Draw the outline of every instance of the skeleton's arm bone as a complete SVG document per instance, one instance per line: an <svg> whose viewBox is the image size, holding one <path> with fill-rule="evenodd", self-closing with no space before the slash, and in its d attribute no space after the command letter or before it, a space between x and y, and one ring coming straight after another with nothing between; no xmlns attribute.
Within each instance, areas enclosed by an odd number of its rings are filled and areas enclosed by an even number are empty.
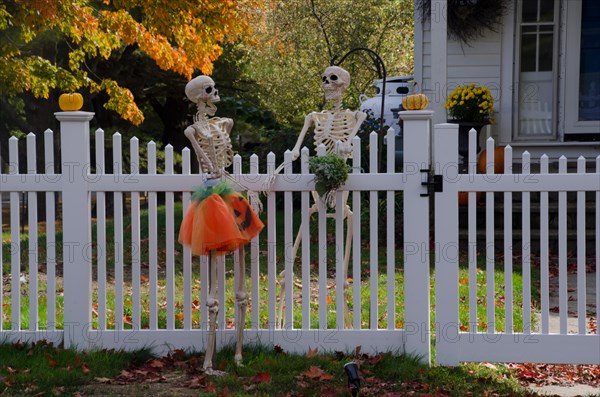
<svg viewBox="0 0 600 397"><path fill-rule="evenodd" d="M292 161L296 160L299 156L301 147L306 134L308 130L313 122L313 120L314 112L312 112L306 116L304 124L297 141L293 149L292 150Z"/></svg>

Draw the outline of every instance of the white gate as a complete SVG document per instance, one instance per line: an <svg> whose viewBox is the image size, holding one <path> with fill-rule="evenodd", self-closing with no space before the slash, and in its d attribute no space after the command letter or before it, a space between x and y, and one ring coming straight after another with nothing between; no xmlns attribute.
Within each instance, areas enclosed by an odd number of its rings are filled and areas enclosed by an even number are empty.
<svg viewBox="0 0 600 397"><path fill-rule="evenodd" d="M522 157L522 173L513 173L512 150L509 146L505 148L504 174L494 175L494 143L492 137L487 140L486 174L476 174L475 133L472 129L469 141L470 153L468 174L458 174L457 125L441 124L434 130L434 157L436 173L444 176L443 191L435 194L436 342L436 359L439 364L454 365L463 361L566 363L600 364L600 336L588 322L593 318L586 313L588 306L600 308L600 155L595 160L595 170L586 173L584 157L578 159L576 173L567 173L567 159L560 157L558 173L549 173L549 157L542 156L539 163L540 173L533 173L530 155L526 151ZM558 262L557 289L551 283L549 249L549 233L557 228L549 225L549 192L558 192ZM567 226L567 192L576 192L577 200L575 229L576 265L571 274L576 281L568 287ZM460 248L459 243L459 217L458 192L468 192L467 276L459 277ZM586 231L586 191L595 196L595 263L586 269ZM476 192L485 192L485 251L478 254ZM519 225L513 225L513 200L520 193L522 245L513 249L514 233ZM497 203L504 206L501 255L497 254L498 229L494 215ZM503 295L496 296L495 281L499 257L503 257ZM568 333L569 301L577 301L575 334ZM586 281L595 274L595 293L589 294L595 302L586 302ZM532 296L532 271L539 272L539 296ZM541 302L540 316L532 316L531 299ZM539 212L532 210L532 194L539 192ZM532 261L532 244L540 246L539 261ZM460 318L459 302L468 307L468 318ZM557 329L551 326L553 312L559 312ZM551 307L549 298L557 293L558 306ZM522 312L522 325L516 326L516 311ZM499 203L495 202L494 192L504 192ZM539 238L532 238L532 230L539 227ZM513 279L519 268L521 273L521 282ZM512 302L522 299L522 309ZM539 222L532 222L532 215L539 215ZM501 307L505 316L498 315ZM484 313L478 312L484 306Z"/></svg>
<svg viewBox="0 0 600 397"><path fill-rule="evenodd" d="M60 168L53 163L53 131L45 131L45 172L37 173L35 134L27 137L28 174L19 174L17 137L9 139L9 172L0 175L0 192L10 194L10 252L0 262L12 264L2 271L3 281L0 285L0 339L5 340L49 339L82 349L98 347L131 349L153 346L158 353L178 347L203 350L207 332L207 258L196 259L176 241L175 213L189 206L191 190L202 183L200 176L191 174L190 150L184 149L182 174L175 173L172 146L165 147L164 168L157 164L156 144L148 143L146 159L141 159L138 139L130 140L128 161L124 160L120 133L112 136L112 165L105 158L105 138L102 129L95 133L95 161L91 163L89 122L94 114L85 112L57 112L60 123L61 159ZM429 164L429 128L432 112L405 112L405 161L403 173L394 173L394 131L389 132L386 173L377 173L378 134L369 135L369 173L362 172L360 139L354 139L353 169L344 188L337 193L338 209L347 190L355 220L352 225L352 259L347 276L343 267L344 223L342 210L335 213L335 233L329 233L323 202L316 218L318 243L311 243L308 215L310 191L314 189L313 175L308 173L308 149L302 152L300 174L293 174L289 166L284 174L276 176L266 203L266 228L250 245L250 306L245 341L279 345L288 351L327 350L352 350L361 345L363 351L396 351L420 355L425 362L430 362L429 321L429 208L421 173ZM267 156L267 174L260 174L257 155L250 158L249 173L243 174L241 157L236 156L232 173L235 179L250 190L262 191L276 166L274 154ZM230 343L235 338L233 303L226 294L227 280L240 275L221 272L218 344ZM405 216L403 265L398 259L395 237L397 229L396 192L404 192L403 209ZM27 264L21 264L20 211L19 196L23 191L28 195ZM299 196L303 241L298 261L293 262L290 255L298 225L294 225L294 196ZM276 318L281 270L284 274L286 303L284 327L278 329ZM38 192L46 192L45 242L38 237ZM344 286L349 282L351 325L344 325ZM284 195L283 228L278 221L277 195ZM55 230L55 206L62 214L62 228ZM311 273L310 251L319 252L316 267ZM159 215L158 198L164 198L164 214ZM361 226L361 213L368 213L367 225ZM176 269L176 256L182 256L181 269ZM405 275L402 284L395 280L401 271ZM396 310L405 301L403 318ZM221 265L230 273L231 259ZM368 209L360 206L368 195ZM385 258L380 258L380 247L385 247ZM38 268L42 268L45 277L39 278ZM182 302L175 297L183 290ZM62 205L54 205L57 194ZM163 220L165 233L158 229ZM58 272L62 268L62 287ZM289 152L283 161L290 163ZM107 221L109 211L113 222Z"/></svg>

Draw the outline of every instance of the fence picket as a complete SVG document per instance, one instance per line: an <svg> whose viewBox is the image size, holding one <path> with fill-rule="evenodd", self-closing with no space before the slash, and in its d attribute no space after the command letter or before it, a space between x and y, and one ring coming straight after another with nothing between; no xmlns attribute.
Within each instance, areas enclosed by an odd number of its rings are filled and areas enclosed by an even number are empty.
<svg viewBox="0 0 600 397"><path fill-rule="evenodd" d="M487 192L486 195L486 287L486 291L487 329L487 333L494 333L496 329L495 322L495 247L494 196L494 192ZM486 160L487 166L486 171L488 175L494 175L494 140L490 136L486 143Z"/></svg>
<svg viewBox="0 0 600 397"><path fill-rule="evenodd" d="M326 216L327 206L322 197L319 197L318 202L318 263L319 293L319 329L327 329L328 326L327 321L328 304L327 303L327 235ZM317 156L321 156L325 154L325 146L321 144L317 148Z"/></svg>
<svg viewBox="0 0 600 397"><path fill-rule="evenodd" d="M21 329L20 310L21 305L20 290L21 265L20 256L21 249L20 234L20 207L19 192L10 191L10 218L11 240L11 330L16 331ZM9 174L14 175L19 174L18 145L18 139L14 136L9 139Z"/></svg>
<svg viewBox="0 0 600 397"><path fill-rule="evenodd" d="M133 329L141 329L141 263L140 214L140 193L137 191L131 191L131 259L132 277L131 281L132 291L132 318L131 320ZM134 136L130 141L130 175L132 175L132 180L135 180L135 176L139 175L139 140Z"/></svg>
<svg viewBox="0 0 600 397"><path fill-rule="evenodd" d="M184 329L188 330L192 329L193 325L192 298L192 283L193 279L192 272L193 259L190 247L183 245L183 270L184 278L183 282L184 300L183 308L184 318ZM191 157L189 148L185 147L182 152L182 174L187 175L191 175ZM182 193L182 211L184 216L190 204L191 194L188 190Z"/></svg>
<svg viewBox="0 0 600 397"><path fill-rule="evenodd" d="M276 192L269 192L267 199L267 233L268 231L267 244L268 256L267 260L268 294L268 325L273 326L277 324L276 311L277 300L276 285L276 279L277 275L276 270L276 203ZM267 156L267 174L273 175L275 170L275 154L271 151Z"/></svg>
<svg viewBox="0 0 600 397"><path fill-rule="evenodd" d="M310 283L311 283L310 274L310 215L309 211L310 199L310 192L306 191L301 192L301 234L302 253L301 257L302 279L302 329L311 329L310 313L311 294ZM309 174L309 148L303 147L301 151L301 174Z"/></svg>
<svg viewBox="0 0 600 397"><path fill-rule="evenodd" d="M395 277L396 273L395 242L395 227L396 223L395 214L395 191L389 190L386 193L386 201L387 209L386 219L387 239L386 243L387 257L387 328L390 330L395 329L396 325L395 296ZM395 173L395 132L393 128L389 128L387 134L387 172L391 174Z"/></svg>
<svg viewBox="0 0 600 397"><path fill-rule="evenodd" d="M338 190L335 195L335 250L335 269L336 275L335 279L336 307L336 329L344 329L345 325L345 317L347 314L345 310L346 305L345 294L346 270L344 266L345 245L344 230L344 222L345 202L344 198L345 192Z"/></svg>
<svg viewBox="0 0 600 397"><path fill-rule="evenodd" d="M98 329L105 330L107 321L107 313L106 306L107 290L106 265L107 255L106 232L106 209L105 192L99 192L96 192L96 229L97 275L97 280L98 288L97 297ZM104 141L105 137L103 129L97 129L95 133L95 149L96 177L104 175L106 170L105 165Z"/></svg>
<svg viewBox="0 0 600 397"><path fill-rule="evenodd" d="M292 192L286 191L284 195L284 282L285 290L281 297L285 296L285 322L282 326L286 329L291 329L293 326L293 308L294 304L293 297L293 270L294 258L292 257L293 245L293 223ZM291 151L287 150L284 154L284 175L289 178L293 174L292 163L292 155Z"/></svg>
<svg viewBox="0 0 600 397"><path fill-rule="evenodd" d="M540 274L541 316L541 330L542 334L549 334L549 211L549 196L548 192L540 192ZM540 174L549 174L549 157L545 154L540 157Z"/></svg>
<svg viewBox="0 0 600 397"><path fill-rule="evenodd" d="M242 276L240 272L239 265L241 260L239 250L235 250L233 253L233 262L234 278L233 287L235 291L237 285L241 283L245 283L245 280L241 280ZM233 158L233 173L234 179L238 179L241 174L241 169L242 165L241 160L241 156L237 153ZM236 325L236 329L239 322L238 320L240 315L238 305L234 302L234 324ZM234 295L235 298L235 292Z"/></svg>
<svg viewBox="0 0 600 397"><path fill-rule="evenodd" d="M250 253L251 279L252 283L251 286L252 290L251 301L251 308L252 328L257 329L261 328L260 327L260 266L259 235L256 235L251 242ZM254 154L250 157L250 175L258 175L259 168L258 159L258 155Z"/></svg>
<svg viewBox="0 0 600 397"><path fill-rule="evenodd" d="M220 309L217 315L217 329L221 330L225 329L227 324L226 317L226 312L225 308L226 304L225 295L225 276L227 272L226 267L226 259L225 255L219 255L217 259L218 273L218 293L217 293L219 304Z"/></svg>
<svg viewBox="0 0 600 397"><path fill-rule="evenodd" d="M38 220L37 215L38 211L37 200L37 192L27 192L28 214L28 238L29 284L29 331L36 331L38 328L38 293L39 289L38 274ZM30 132L27 136L27 174L37 174L36 135Z"/></svg>
<svg viewBox="0 0 600 397"><path fill-rule="evenodd" d="M586 335L586 262L585 258L586 252L586 216L585 191L578 191L577 196L577 282L578 329L580 334ZM586 159L581 155L577 161L577 173L582 174L586 174Z"/></svg>
<svg viewBox="0 0 600 397"><path fill-rule="evenodd" d="M530 237L531 233L530 202L531 192L524 191L522 194L522 255L523 311L523 333L530 335L531 331L531 241ZM531 175L531 168L530 153L526 151L522 157L523 169L522 173L525 175Z"/></svg>
<svg viewBox="0 0 600 397"><path fill-rule="evenodd" d="M361 329L361 296L360 292L361 288L361 258L362 254L361 243L361 192L356 190L352 192L352 208L353 214L352 229L352 263L353 269L352 274L353 296L353 328L356 330ZM355 136L352 141L353 153L353 165L352 174L361 174L361 142L360 138Z"/></svg>
<svg viewBox="0 0 600 397"><path fill-rule="evenodd" d="M158 229L157 224L157 192L148 192L148 249L149 283L149 329L154 330L158 330L158 305L157 301L158 279L158 237L157 233ZM148 155L147 162L148 175L156 175L156 142L150 141L147 146Z"/></svg>
<svg viewBox="0 0 600 397"><path fill-rule="evenodd" d="M46 325L48 330L56 330L56 227L55 204L55 192L46 192L45 197L46 219L46 273L47 277L46 286L47 311L46 318ZM45 170L46 179L55 180L54 174L54 134L52 130L48 129L44 132ZM0 264L2 262L0 257Z"/></svg>
<svg viewBox="0 0 600 397"><path fill-rule="evenodd" d="M208 280L209 280L208 261L208 255L204 255L200 257L200 282L201 280L200 289L200 315L201 329L208 330L208 311L206 306L208 298L209 285Z"/></svg>
<svg viewBox="0 0 600 397"><path fill-rule="evenodd" d="M114 321L116 330L122 330L124 327L124 293L123 289L124 283L124 251L123 220L123 192L114 192L114 251L115 259L114 263L115 279L114 283L115 297L115 317ZM113 174L116 181L120 181L122 173L122 147L121 134L117 132L113 136Z"/></svg>
<svg viewBox="0 0 600 397"><path fill-rule="evenodd" d="M505 280L504 284L505 310L505 333L513 333L513 276L513 238L512 231L513 227L512 192L504 192L504 274ZM512 174L512 147L508 144L504 150L504 174Z"/></svg>
<svg viewBox="0 0 600 397"><path fill-rule="evenodd" d="M166 257L166 289L167 311L167 329L171 330L175 329L175 285L174 252L175 248L174 235L174 192L165 192L165 224L166 238L165 245ZM174 167L173 148L170 144L165 147L165 175L174 175Z"/></svg>
<svg viewBox="0 0 600 397"><path fill-rule="evenodd" d="M567 274L567 193L564 191L559 191L558 195L559 199L559 223L558 227L559 239L559 300L560 326L560 334L567 334L568 308ZM561 156L559 159L559 174L567 174L567 160L565 156Z"/></svg>
<svg viewBox="0 0 600 397"><path fill-rule="evenodd" d="M469 304L469 329L472 333L477 332L478 323L477 312L477 223L476 192L468 192L468 225L467 229L468 237L468 269L469 274L468 278ZM475 129L471 129L468 134L469 139L468 148L469 146L468 157L468 172L475 175L477 168L477 155L476 147L477 133Z"/></svg>
<svg viewBox="0 0 600 397"><path fill-rule="evenodd" d="M369 274L370 280L370 329L378 329L378 281L379 277L378 272L378 191L369 191L369 203L370 233L369 237L370 243L370 270ZM369 136L369 171L373 172L378 169L377 146L378 134L374 131Z"/></svg>

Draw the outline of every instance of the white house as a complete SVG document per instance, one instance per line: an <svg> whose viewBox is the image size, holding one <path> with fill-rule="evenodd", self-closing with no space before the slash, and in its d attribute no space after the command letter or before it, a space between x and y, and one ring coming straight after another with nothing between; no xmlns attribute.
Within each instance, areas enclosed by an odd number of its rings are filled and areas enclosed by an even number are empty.
<svg viewBox="0 0 600 397"><path fill-rule="evenodd" d="M481 0L450 1L446 0L431 0L429 18L423 18L415 10L415 78L424 93L429 96L432 108L436 111L434 123L446 122L446 111L443 106L447 95L458 84L476 83L490 88L495 99L496 121L487 131L502 145L509 144L515 148L515 156L526 149L534 156L546 153L551 157L564 154L571 158L581 155L595 158L600 152L600 2L596 0L496 0L505 6L505 12L493 30L486 29L483 36L466 43L448 37L447 6L476 7Z"/></svg>

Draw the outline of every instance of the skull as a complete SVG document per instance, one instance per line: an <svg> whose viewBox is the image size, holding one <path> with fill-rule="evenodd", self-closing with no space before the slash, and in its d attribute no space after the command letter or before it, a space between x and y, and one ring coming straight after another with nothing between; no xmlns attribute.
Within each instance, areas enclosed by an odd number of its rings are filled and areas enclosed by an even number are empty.
<svg viewBox="0 0 600 397"><path fill-rule="evenodd" d="M185 93L189 100L195 103L204 102L211 103L215 103L221 101L218 95L218 91L215 87L215 82L208 76L202 75L196 77L188 82L185 88Z"/></svg>
<svg viewBox="0 0 600 397"><path fill-rule="evenodd" d="M322 87L325 94L325 98L328 100L335 100L341 98L342 93L347 89L350 83L350 76L348 72L344 69L337 66L329 66L325 71L322 76Z"/></svg>

